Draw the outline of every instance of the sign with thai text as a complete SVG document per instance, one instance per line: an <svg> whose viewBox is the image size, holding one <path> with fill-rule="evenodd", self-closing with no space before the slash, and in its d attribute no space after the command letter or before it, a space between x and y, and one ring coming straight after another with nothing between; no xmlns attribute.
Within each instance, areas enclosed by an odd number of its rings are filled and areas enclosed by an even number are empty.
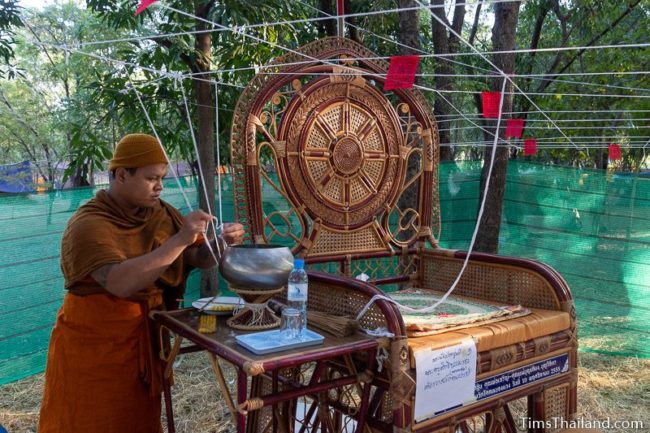
<svg viewBox="0 0 650 433"><path fill-rule="evenodd" d="M415 352L416 370L417 374L414 416L416 422L429 418L439 412L473 401L476 382L476 359L477 355L475 342L470 338L456 345L436 350L421 350Z"/></svg>
<svg viewBox="0 0 650 433"><path fill-rule="evenodd" d="M430 377L437 377L436 373L447 371L445 362L458 362L462 357L458 358L453 350L459 346L453 346L445 350L453 349L449 354L440 354L434 355L436 351L428 352L429 357L438 359L435 367L426 363L426 350L415 352L416 361L417 379L415 410L414 416L417 423L472 402L484 400L564 373L569 372L569 355L565 354L543 360L476 381L469 389L473 390L471 398L467 398L467 394L463 394L464 401L456 395L460 389L451 393L446 389L436 386ZM468 386L460 381L452 382L454 387ZM424 379L420 373L420 367L428 364L429 368L423 371ZM459 373L446 376L450 379ZM418 394L421 387L426 388ZM418 365L419 358L424 359ZM452 372L459 370L452 368ZM445 380L438 378L438 382ZM442 359L443 365L439 365Z"/></svg>
<svg viewBox="0 0 650 433"><path fill-rule="evenodd" d="M477 381L475 389L475 396L477 400L482 400L520 387L525 386L556 375L567 372L569 368L568 354L564 354L556 357L520 367L516 369L507 371L497 375Z"/></svg>

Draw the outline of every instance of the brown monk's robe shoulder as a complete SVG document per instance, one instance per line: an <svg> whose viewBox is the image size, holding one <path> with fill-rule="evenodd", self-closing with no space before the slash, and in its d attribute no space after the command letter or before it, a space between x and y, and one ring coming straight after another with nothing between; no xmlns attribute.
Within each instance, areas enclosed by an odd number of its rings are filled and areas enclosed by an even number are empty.
<svg viewBox="0 0 650 433"><path fill-rule="evenodd" d="M90 274L104 265L116 263L151 252L179 230L182 219L180 213L170 205L162 200L156 208L144 208L136 215L128 215L114 202L106 191L100 190L96 196L78 210L69 221L63 236L61 247L61 266L65 281L65 288L75 295L104 294L109 293L91 278ZM159 290L161 286L176 288L183 286L186 275L185 263L182 254L163 274L156 283L156 287L146 288L136 298L146 297L146 292Z"/></svg>

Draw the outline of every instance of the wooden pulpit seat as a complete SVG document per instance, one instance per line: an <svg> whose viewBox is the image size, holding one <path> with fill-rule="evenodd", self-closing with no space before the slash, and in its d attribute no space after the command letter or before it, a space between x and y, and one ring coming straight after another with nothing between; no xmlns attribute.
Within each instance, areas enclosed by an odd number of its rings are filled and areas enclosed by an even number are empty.
<svg viewBox="0 0 650 433"><path fill-rule="evenodd" d="M355 318L374 295L405 290L428 296L442 295L453 285L466 257L466 252L447 250L438 245L441 224L438 194L439 140L433 109L417 89L382 90L388 63L349 39L327 38L312 43L276 60L255 76L243 92L234 111L230 145L236 218L246 226L248 243L279 243L291 247L295 255L305 258L310 274L308 309ZM537 261L474 252L452 295L459 303L517 308L518 314L457 324L429 332L414 332L409 317L388 301L376 301L360 319L361 327L376 332L384 347L374 374L372 395L366 421L371 431L474 432L514 432L525 420L572 419L576 414L577 348L575 309L568 285L554 269ZM476 347L476 400L420 419L414 419L418 372L415 361L420 350L432 352L469 341ZM338 422L331 423L335 430L348 431L345 421L359 416L354 398L345 392L320 396ZM444 394L431 397L444 400Z"/></svg>

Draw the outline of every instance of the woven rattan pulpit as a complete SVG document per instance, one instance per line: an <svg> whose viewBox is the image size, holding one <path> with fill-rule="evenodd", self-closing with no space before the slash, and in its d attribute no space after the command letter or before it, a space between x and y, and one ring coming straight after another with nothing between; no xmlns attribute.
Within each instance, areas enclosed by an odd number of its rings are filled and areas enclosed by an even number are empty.
<svg viewBox="0 0 650 433"><path fill-rule="evenodd" d="M374 294L409 289L399 295L422 303L446 292L458 275L467 254L439 248L440 218L438 195L439 140L432 107L419 91L411 89L382 90L388 63L349 39L327 38L311 43L263 68L242 93L233 116L231 151L236 218L247 227L248 242L290 245L296 255L305 258L309 269L349 277L332 282L317 278L310 285L308 309L356 317ZM535 261L474 253L453 294L453 304L475 313L466 321L448 321L436 326L412 320L395 307L372 305L360 320L363 328L378 331L385 349L376 369L366 425L374 431L481 432L513 432L528 420L571 419L576 411L576 328L574 307L570 291L562 277L550 267ZM476 351L475 381L477 389L474 400L424 416L416 416L417 360L424 352L442 350L468 341ZM323 399L318 416L333 416L332 429L346 432L346 425L358 415L353 390L317 397ZM369 283L351 279L365 273ZM543 432L539 426L526 430ZM444 396L435 396L444 405Z"/></svg>

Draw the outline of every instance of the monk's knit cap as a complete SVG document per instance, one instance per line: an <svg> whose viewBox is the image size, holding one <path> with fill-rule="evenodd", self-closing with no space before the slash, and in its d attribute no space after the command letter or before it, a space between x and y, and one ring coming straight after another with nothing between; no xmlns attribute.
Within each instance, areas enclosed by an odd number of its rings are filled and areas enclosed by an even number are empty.
<svg viewBox="0 0 650 433"><path fill-rule="evenodd" d="M112 159L109 164L109 171L122 167L127 168L135 168L157 164L167 164L168 162L164 151L158 140L153 136L146 134L137 133L135 134L129 134L123 137L118 143L115 149Z"/></svg>

